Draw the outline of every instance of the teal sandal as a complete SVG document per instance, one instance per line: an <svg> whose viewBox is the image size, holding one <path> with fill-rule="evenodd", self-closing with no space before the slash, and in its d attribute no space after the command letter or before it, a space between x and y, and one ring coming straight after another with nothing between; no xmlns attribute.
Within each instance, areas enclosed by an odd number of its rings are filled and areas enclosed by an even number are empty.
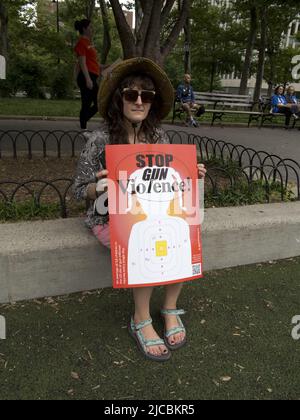
<svg viewBox="0 0 300 420"><path fill-rule="evenodd" d="M177 350L181 348L186 345L187 341L186 336L185 336L184 340L177 344L171 345L169 342L168 338L173 335L183 332L186 334L186 330L180 318L180 315L184 315L186 312L183 310L172 309L168 310L167 309L165 310L161 310L161 315L174 315L177 317L177 321L179 325L178 327L173 328L169 330L164 332L165 344L170 350Z"/></svg>
<svg viewBox="0 0 300 420"><path fill-rule="evenodd" d="M156 356L151 354L147 351L148 347L155 346L166 345L164 340L160 339L156 340L146 340L141 330L145 327L152 324L152 320L151 318L138 324L135 324L133 318L132 318L128 328L130 335L134 338L137 343L138 347L145 357L153 361L162 362L168 361L171 357L171 353L169 351L165 354L161 354L160 356Z"/></svg>

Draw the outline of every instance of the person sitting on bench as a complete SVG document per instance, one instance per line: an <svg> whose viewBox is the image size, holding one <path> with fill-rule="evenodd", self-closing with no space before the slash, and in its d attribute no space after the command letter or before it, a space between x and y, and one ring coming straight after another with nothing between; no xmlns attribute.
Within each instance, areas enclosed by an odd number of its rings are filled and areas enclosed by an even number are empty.
<svg viewBox="0 0 300 420"><path fill-rule="evenodd" d="M298 99L296 95L295 87L291 85L287 90L286 99L287 99L287 103L291 105L291 110L295 119L299 119L300 113L300 105Z"/></svg>
<svg viewBox="0 0 300 420"><path fill-rule="evenodd" d="M271 112L274 114L284 114L286 117L285 123L285 127L288 128L290 123L290 120L293 114L292 109L292 105L288 103L286 98L284 95L284 87L280 84L275 90L274 94L272 98L272 108Z"/></svg>
<svg viewBox="0 0 300 420"><path fill-rule="evenodd" d="M181 102L182 110L186 113L187 117L186 121L189 126L199 127L197 123L193 117L192 112L196 110L196 116L199 117L206 112L205 111L204 107L195 103L195 97L193 88L191 84L192 79L190 74L186 74L184 77L184 82L179 85L177 89L177 101Z"/></svg>

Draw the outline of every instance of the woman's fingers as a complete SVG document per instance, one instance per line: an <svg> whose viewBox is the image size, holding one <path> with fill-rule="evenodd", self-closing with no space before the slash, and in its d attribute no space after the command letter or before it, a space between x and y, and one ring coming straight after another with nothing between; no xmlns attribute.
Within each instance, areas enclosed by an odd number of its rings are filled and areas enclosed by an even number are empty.
<svg viewBox="0 0 300 420"><path fill-rule="evenodd" d="M198 169L199 175L200 178L204 178L207 172L207 171L204 164L199 164L197 165Z"/></svg>
<svg viewBox="0 0 300 420"><path fill-rule="evenodd" d="M105 170L98 172L96 175L97 179L101 179L107 177L108 175L108 171L106 170Z"/></svg>

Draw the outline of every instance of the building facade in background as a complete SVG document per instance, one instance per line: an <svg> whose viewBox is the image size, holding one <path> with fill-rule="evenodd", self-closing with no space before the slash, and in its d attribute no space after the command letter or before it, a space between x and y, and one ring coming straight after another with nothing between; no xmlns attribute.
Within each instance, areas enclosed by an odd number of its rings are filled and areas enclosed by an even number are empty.
<svg viewBox="0 0 300 420"><path fill-rule="evenodd" d="M282 41L282 48L295 48L300 47L300 43L297 39L297 37L300 33L300 16L290 24L287 33L283 34ZM222 86L226 91L237 93L239 89L241 81L239 72L234 72L230 74L222 75L221 82ZM229 8L234 1L235 0L210 0L212 6L224 7ZM256 81L255 75L248 80L249 95L253 95L255 87ZM266 93L268 89L268 84L265 82L263 82L262 89L262 94ZM300 84L292 80L292 74L290 82L292 82L295 86L297 91L300 91Z"/></svg>

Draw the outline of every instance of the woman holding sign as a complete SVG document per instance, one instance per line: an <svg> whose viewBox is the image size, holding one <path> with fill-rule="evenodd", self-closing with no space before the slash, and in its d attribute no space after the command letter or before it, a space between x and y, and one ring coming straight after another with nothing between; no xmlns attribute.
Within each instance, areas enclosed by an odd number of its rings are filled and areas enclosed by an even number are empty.
<svg viewBox="0 0 300 420"><path fill-rule="evenodd" d="M123 62L114 67L101 83L98 96L100 114L106 122L98 130L90 134L86 133L87 143L81 155L75 179L75 191L77 199L88 199L96 202L98 197L107 193L108 182L105 158L104 154L106 145L150 144L168 144L169 140L161 128L160 121L167 116L172 108L174 100L174 90L166 74L160 67L150 60L145 58L134 58ZM135 307L135 312L129 327L129 332L136 341L139 348L146 357L155 361L165 361L170 359L172 350L180 349L186 342L186 331L180 318L184 311L177 309L177 302L182 289L182 283L165 286L166 293L161 313L165 324L165 336L162 340L153 327L150 312L150 303L153 287L134 288L133 292ZM110 247L109 215L97 210L93 204L88 211L86 223L103 245ZM199 164L198 169L200 178L204 178L206 173L204 165ZM140 156L138 161L142 168L144 157Z"/></svg>

